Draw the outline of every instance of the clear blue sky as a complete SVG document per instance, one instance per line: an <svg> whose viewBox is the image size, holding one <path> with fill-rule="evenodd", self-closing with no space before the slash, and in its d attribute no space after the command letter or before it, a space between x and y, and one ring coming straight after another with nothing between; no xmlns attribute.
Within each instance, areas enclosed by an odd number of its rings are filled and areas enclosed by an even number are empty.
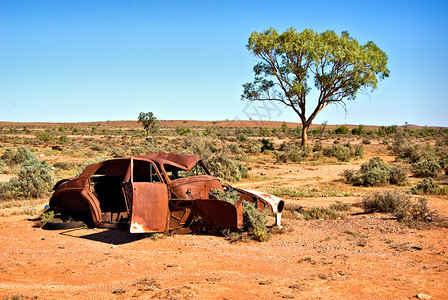
<svg viewBox="0 0 448 300"><path fill-rule="evenodd" d="M339 106L328 107L318 115L314 123L380 125L409 124L448 126L448 55L448 1L407 1L391 0L327 1L199 0L194 1L82 0L0 0L0 121L28 122L32 121L55 122L122 120L135 120L141 111L154 113L159 120L182 119L213 120L258 118L260 114L264 120L299 121L295 113L279 105L268 108L270 113L258 103L248 107L241 99L242 84L253 80L252 68L257 60L245 49L250 33L273 27L280 31L293 27L300 31L307 28L320 32L330 29L339 33L345 30L361 43L372 40L388 55L391 76L380 82L377 90L367 96L361 94L355 102L347 103L347 113Z"/></svg>

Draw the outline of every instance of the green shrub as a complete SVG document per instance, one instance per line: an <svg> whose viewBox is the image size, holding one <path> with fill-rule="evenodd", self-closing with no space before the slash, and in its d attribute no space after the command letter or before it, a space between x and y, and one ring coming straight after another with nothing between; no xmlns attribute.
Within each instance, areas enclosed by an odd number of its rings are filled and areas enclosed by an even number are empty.
<svg viewBox="0 0 448 300"><path fill-rule="evenodd" d="M337 127L334 131L335 134L347 134L349 133L349 129L345 126L341 126Z"/></svg>
<svg viewBox="0 0 448 300"><path fill-rule="evenodd" d="M362 135L364 131L364 125L359 125L358 128L353 128L351 132L354 135Z"/></svg>
<svg viewBox="0 0 448 300"><path fill-rule="evenodd" d="M55 138L51 132L47 129L47 130L37 132L36 137L36 139L44 143L49 142L55 139Z"/></svg>
<svg viewBox="0 0 448 300"><path fill-rule="evenodd" d="M0 184L0 194L3 199L18 198L35 198L40 197L49 192L53 183L53 178L50 172L50 168L46 162L41 162L36 159L30 159L22 164L18 174L18 178L12 178L9 182Z"/></svg>
<svg viewBox="0 0 448 300"><path fill-rule="evenodd" d="M441 169L440 163L436 160L435 156L429 155L422 155L418 160L418 161L412 164L411 169L415 176L418 177L434 177L438 176L441 172L442 167Z"/></svg>
<svg viewBox="0 0 448 300"><path fill-rule="evenodd" d="M265 152L267 150L271 151L274 150L273 143L267 139L264 139L264 137L261 141L262 145L261 148L261 152Z"/></svg>
<svg viewBox="0 0 448 300"><path fill-rule="evenodd" d="M350 144L344 145L338 144L334 144L323 149L323 154L324 156L335 157L339 161L347 162L351 160L350 159L353 153L352 152L352 148Z"/></svg>
<svg viewBox="0 0 448 300"><path fill-rule="evenodd" d="M8 164L12 164L11 162L15 152L13 148L6 148L1 157L0 157L2 160L3 161Z"/></svg>
<svg viewBox="0 0 448 300"><path fill-rule="evenodd" d="M19 165L27 161L32 159L37 160L36 156L33 154L29 148L25 146L21 146L15 151L11 148L7 148L3 154L1 158L6 164L11 165Z"/></svg>
<svg viewBox="0 0 448 300"><path fill-rule="evenodd" d="M313 146L312 152L313 150L313 152L322 151L323 149L322 143L320 141L316 141L314 145Z"/></svg>
<svg viewBox="0 0 448 300"><path fill-rule="evenodd" d="M262 242L266 241L270 239L266 225L268 220L266 214L263 212L259 212L254 203L244 201L242 202L243 218L243 230L249 231L253 231L253 239ZM226 201L234 204L239 201L239 193L234 190L229 190L225 192L218 190L211 190L209 195L211 199L218 199Z"/></svg>
<svg viewBox="0 0 448 300"><path fill-rule="evenodd" d="M401 167L397 166L391 166L386 163L379 157L373 157L366 163L362 164L360 169L356 172L352 170L344 170L341 175L345 178L347 182L354 185L371 186L380 186L389 184L394 184L401 185L405 183L407 179L407 174L405 169Z"/></svg>
<svg viewBox="0 0 448 300"><path fill-rule="evenodd" d="M409 201L410 197L409 195L403 194L396 191L380 191L366 196L362 198L361 206L366 213L376 213L374 212L383 213L394 213L399 210Z"/></svg>
<svg viewBox="0 0 448 300"><path fill-rule="evenodd" d="M216 149L214 145L202 138L190 138L184 139L183 152L186 154L196 155L202 159L210 171L214 176L219 177L227 181L238 181L249 176L248 170L246 166L240 162L232 158L228 147L224 145L222 149Z"/></svg>
<svg viewBox="0 0 448 300"><path fill-rule="evenodd" d="M444 187L442 188L431 178L425 178L414 187L410 189L411 194L422 195L447 195L448 193L448 187Z"/></svg>
<svg viewBox="0 0 448 300"><path fill-rule="evenodd" d="M295 144L283 144L280 149L279 151L275 152L274 153L277 162L287 163L288 162L294 162L296 163L304 161L309 155L311 151L310 147L308 146L302 147L297 144L293 143Z"/></svg>
<svg viewBox="0 0 448 300"><path fill-rule="evenodd" d="M395 191L384 191L382 192L375 192L374 194L365 196L362 201L361 205L366 213L378 212L383 213L391 213L400 222L404 223L411 227L420 228L425 226L432 225L443 227L448 227L448 223L446 219L441 217L434 211L430 211L427 205L427 199L421 198L417 201L413 201L409 195L400 193Z"/></svg>
<svg viewBox="0 0 448 300"><path fill-rule="evenodd" d="M316 220L325 219L323 220L332 219L336 219L340 217L341 213L335 210L329 208L317 207L312 207L307 210L302 212L303 217L304 216L305 220Z"/></svg>
<svg viewBox="0 0 448 300"><path fill-rule="evenodd" d="M176 130L175 130L178 135L186 135L188 134L195 133L194 131L189 128L183 127L177 127Z"/></svg>
<svg viewBox="0 0 448 300"><path fill-rule="evenodd" d="M354 152L354 156L360 158L364 158L364 148L361 144L360 146L356 146Z"/></svg>
<svg viewBox="0 0 448 300"><path fill-rule="evenodd" d="M403 160L411 162L414 162L418 160L421 155L421 152L418 146L402 134L398 132L395 136L395 138L392 146L392 150L395 156L396 154L397 156L398 161L399 160Z"/></svg>
<svg viewBox="0 0 448 300"><path fill-rule="evenodd" d="M45 212L41 215L41 221L42 225L44 225L49 221L53 219L54 219L55 215L54 211L50 210Z"/></svg>
<svg viewBox="0 0 448 300"><path fill-rule="evenodd" d="M405 185L408 181L408 168L402 166L396 165L390 167L390 183L396 185Z"/></svg>

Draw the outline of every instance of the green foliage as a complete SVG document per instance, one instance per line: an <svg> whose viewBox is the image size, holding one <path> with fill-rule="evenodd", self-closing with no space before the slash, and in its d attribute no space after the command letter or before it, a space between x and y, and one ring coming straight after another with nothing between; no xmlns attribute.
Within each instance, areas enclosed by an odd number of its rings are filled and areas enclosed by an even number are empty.
<svg viewBox="0 0 448 300"><path fill-rule="evenodd" d="M349 133L349 129L345 126L341 126L337 127L334 131L335 135L336 134L342 135L347 134Z"/></svg>
<svg viewBox="0 0 448 300"><path fill-rule="evenodd" d="M41 221L42 225L44 225L49 221L53 219L54 219L55 215L54 211L50 210L45 212L41 215Z"/></svg>
<svg viewBox="0 0 448 300"><path fill-rule="evenodd" d="M403 134L399 133L395 135L394 141L392 146L392 150L395 155L397 155L397 159L412 162L416 162L419 158L421 156L421 152L418 146L405 136Z"/></svg>
<svg viewBox="0 0 448 300"><path fill-rule="evenodd" d="M414 187L410 189L410 193L417 195L448 195L448 187L441 187L431 178L425 178Z"/></svg>
<svg viewBox="0 0 448 300"><path fill-rule="evenodd" d="M266 226L268 220L266 214L263 212L259 212L254 203L244 201L242 202L243 218L243 230L249 231L253 232L252 238L258 241L263 242L271 239ZM220 190L210 190L210 198L223 200L234 204L239 201L239 193L234 190L229 190L225 192ZM238 236L238 240L242 237ZM235 236L232 238L235 239Z"/></svg>
<svg viewBox="0 0 448 300"><path fill-rule="evenodd" d="M138 123L141 123L146 133L146 138L148 138L148 137L151 132L154 133L157 129L158 124L157 119L153 114L152 112L146 112L148 113L140 112L139 116L138 117Z"/></svg>
<svg viewBox="0 0 448 300"><path fill-rule="evenodd" d="M58 139L59 143L60 143L64 144L68 142L69 140L66 134L61 134L61 135Z"/></svg>
<svg viewBox="0 0 448 300"><path fill-rule="evenodd" d="M322 220L335 219L341 217L341 213L335 210L329 208L319 207L312 207L307 210L302 212L303 217L304 216L305 220L317 220L324 219Z"/></svg>
<svg viewBox="0 0 448 300"><path fill-rule="evenodd" d="M364 158L364 148L361 144L360 146L356 146L354 150L354 156L360 158Z"/></svg>
<svg viewBox="0 0 448 300"><path fill-rule="evenodd" d="M405 183L407 179L407 174L406 170L402 167L398 166L391 166L383 161L380 157L373 157L366 163L362 164L360 169L356 172L352 170L344 170L341 175L345 178L347 182L354 185L373 186L381 186L389 184L394 184L401 185Z"/></svg>
<svg viewBox="0 0 448 300"><path fill-rule="evenodd" d="M27 161L21 164L18 174L18 178L13 178L8 182L0 184L0 195L2 199L19 198L38 198L49 192L53 183L53 178L50 172L50 168L46 162L41 162L34 158Z"/></svg>
<svg viewBox="0 0 448 300"><path fill-rule="evenodd" d="M255 77L253 82L244 84L242 98L251 101L262 101L267 100L278 101L292 108L300 117L305 131L302 137L302 146L306 145L307 138L306 131L318 113L330 103L342 103L346 100L354 100L359 90L364 89L376 89L378 80L390 76L387 67L387 56L371 40L362 46L346 32L342 32L340 36L333 31L326 31L320 34L308 29L298 33L293 27L280 34L277 30L271 28L263 32L254 32L250 35L247 47L249 51L259 58L260 62L254 66ZM315 107L310 115L305 114L306 97L312 88L308 84L313 81L316 89L320 91L320 96Z"/></svg>
<svg viewBox="0 0 448 300"><path fill-rule="evenodd" d="M313 146L312 152L313 150L313 152L322 151L323 149L322 143L320 141L316 141L314 145Z"/></svg>
<svg viewBox="0 0 448 300"><path fill-rule="evenodd" d="M370 195L365 196L361 202L361 206L366 213L380 212L381 213L389 213L396 217L398 221L406 224L412 227L420 228L431 223L438 226L448 227L446 220L437 215L437 212L429 210L426 199L421 198L416 202L411 200L411 196L394 191L384 191L382 192L376 192Z"/></svg>
<svg viewBox="0 0 448 300"><path fill-rule="evenodd" d="M176 133L179 135L185 135L189 134L193 132L190 128L184 127L176 127Z"/></svg>
<svg viewBox="0 0 448 300"><path fill-rule="evenodd" d="M351 131L352 134L355 135L362 135L364 131L364 125L360 125L356 128L353 128Z"/></svg>
<svg viewBox="0 0 448 300"><path fill-rule="evenodd" d="M54 140L55 139L54 135L49 131L51 130L45 129L47 130L37 132L36 135L36 139L44 143L46 143Z"/></svg>
<svg viewBox="0 0 448 300"><path fill-rule="evenodd" d="M417 161L411 165L411 171L413 172L416 177L434 177L438 176L441 172L441 168L442 169L440 164L435 156L431 155L423 154Z"/></svg>
<svg viewBox="0 0 448 300"><path fill-rule="evenodd" d="M343 145L339 144L335 144L324 148L323 151L324 156L334 157L338 159L338 161L349 162L353 154L353 150L350 144Z"/></svg>
<svg viewBox="0 0 448 300"><path fill-rule="evenodd" d="M261 151L262 152L275 150L274 149L273 143L268 140L263 138L261 141L262 144Z"/></svg>
<svg viewBox="0 0 448 300"><path fill-rule="evenodd" d="M26 161L34 159L37 160L36 156L33 154L29 148L25 146L21 146L15 151L11 148L7 148L1 157L2 160L7 164L11 166L14 165L19 165L25 162Z"/></svg>
<svg viewBox="0 0 448 300"><path fill-rule="evenodd" d="M287 133L288 129L288 127L286 123L284 121L281 127L281 131L284 133Z"/></svg>
<svg viewBox="0 0 448 300"><path fill-rule="evenodd" d="M277 162L287 163L288 162L292 162L296 163L303 162L309 155L311 151L311 147L307 146L302 147L297 144L293 143L294 144L283 144L280 149L279 151L275 152L274 153Z"/></svg>
<svg viewBox="0 0 448 300"><path fill-rule="evenodd" d="M195 155L201 158L214 176L219 177L227 181L239 181L244 178L248 177L249 174L246 166L238 161L232 158L229 149L226 145L221 149L217 149L212 143L200 138L193 137L183 139L184 146L183 144L184 153Z"/></svg>
<svg viewBox="0 0 448 300"><path fill-rule="evenodd" d="M378 129L378 135L381 136L387 136L395 134L398 132L397 129L397 125L394 125L390 126L386 126L388 127L382 126Z"/></svg>
<svg viewBox="0 0 448 300"><path fill-rule="evenodd" d="M400 193L396 191L383 191L379 192L376 192L367 196L363 197L361 204L361 208L363 208L364 212L369 213L376 213L374 212L383 213L393 213L399 210L410 198L408 195Z"/></svg>

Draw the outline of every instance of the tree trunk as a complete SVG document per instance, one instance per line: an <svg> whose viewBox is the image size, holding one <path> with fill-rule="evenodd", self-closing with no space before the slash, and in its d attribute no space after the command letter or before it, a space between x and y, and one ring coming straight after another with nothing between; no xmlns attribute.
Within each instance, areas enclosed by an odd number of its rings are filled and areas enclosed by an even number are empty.
<svg viewBox="0 0 448 300"><path fill-rule="evenodd" d="M305 147L307 145L308 135L307 137L307 132L309 125L307 126L303 124L302 129L302 134L301 147Z"/></svg>

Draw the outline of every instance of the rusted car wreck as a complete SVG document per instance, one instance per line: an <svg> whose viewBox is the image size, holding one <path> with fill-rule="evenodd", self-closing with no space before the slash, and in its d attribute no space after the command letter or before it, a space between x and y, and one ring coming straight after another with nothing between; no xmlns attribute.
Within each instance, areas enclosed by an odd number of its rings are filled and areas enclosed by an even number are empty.
<svg viewBox="0 0 448 300"><path fill-rule="evenodd" d="M210 228L226 228L236 230L241 229L243 225L242 201L251 201L261 212L267 205L276 215L275 225L280 226L281 218L284 202L281 198L268 194L222 185L218 178L212 176L200 158L195 156L170 153L157 153L152 155L109 160L89 165L78 177L61 180L54 187L55 191L49 202L50 209L61 214L68 214L78 219L89 221L98 227L113 228L128 226L131 233L148 233L152 232L169 233L188 233ZM210 199L209 192L214 189L218 190L235 189L240 195L239 201L234 204L222 200Z"/></svg>

